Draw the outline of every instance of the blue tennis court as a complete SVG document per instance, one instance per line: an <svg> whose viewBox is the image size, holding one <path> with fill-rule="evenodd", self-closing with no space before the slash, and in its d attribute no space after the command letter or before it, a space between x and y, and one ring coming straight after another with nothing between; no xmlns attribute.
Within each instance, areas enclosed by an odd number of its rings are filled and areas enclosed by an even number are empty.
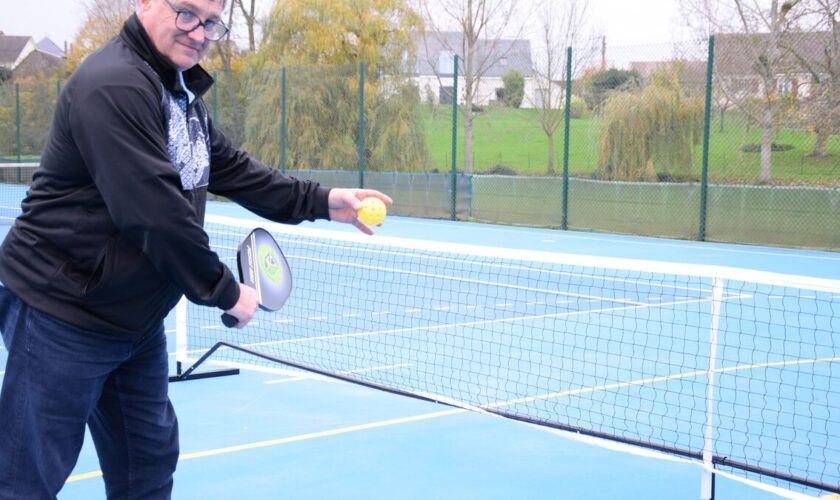
<svg viewBox="0 0 840 500"><path fill-rule="evenodd" d="M392 217L374 238L358 239L351 229L323 223L305 225L304 233L278 237L295 274L295 290L284 311L263 314L245 331L224 329L216 311L188 305L168 323L174 360L192 360L220 339L269 356L377 386L455 405L436 404L307 373L227 348L220 349L199 371L233 365L243 367L241 375L173 384L171 390L182 428L182 459L176 479L175 498L395 498L605 498L700 498L702 452L836 484L840 475L837 333L840 329L834 280L840 278L839 256L825 253L579 233ZM61 498L93 498L102 494L94 448L88 444ZM208 223L208 233L221 243L219 253L229 260L246 227L266 224L253 218L238 225ZM721 475L716 482L717 498L779 498ZM603 441L591 445L592 437L613 437L676 454L667 455ZM212 204L213 215L250 217L235 206ZM765 483L812 495L820 492L776 480ZM768 273L798 275L793 284ZM757 482L762 476L752 472L737 475ZM508 247L507 253L485 252L486 247ZM735 276L713 266L741 269ZM526 421L495 418L496 413Z"/></svg>

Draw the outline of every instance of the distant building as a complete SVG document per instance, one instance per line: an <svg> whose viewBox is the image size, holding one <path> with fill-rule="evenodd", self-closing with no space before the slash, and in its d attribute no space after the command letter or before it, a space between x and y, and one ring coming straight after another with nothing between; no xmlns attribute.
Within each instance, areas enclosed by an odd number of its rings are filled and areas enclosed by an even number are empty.
<svg viewBox="0 0 840 500"><path fill-rule="evenodd" d="M36 49L39 51L58 58L67 58L66 50L62 49L54 43L50 38L44 38L36 43Z"/></svg>
<svg viewBox="0 0 840 500"><path fill-rule="evenodd" d="M461 104L464 98L464 48L463 34L458 32L428 32L425 36L419 35L415 38L416 58L414 77L423 100L432 101L437 104L451 104L454 84L453 74L455 54L459 59L458 99ZM481 77L475 92L474 104L480 106L490 105L498 101L504 86L501 78L511 70L519 72L525 79L525 98L522 105L524 107L535 101L531 96L536 94L536 83L532 61L530 42L526 40L511 40L501 39L493 41L481 40L477 43L474 62L480 69Z"/></svg>
<svg viewBox="0 0 840 500"><path fill-rule="evenodd" d="M12 75L17 78L41 75L47 73L52 73L65 67L66 53L47 37L36 43L31 36L14 36L6 35L0 32L0 66L12 71Z"/></svg>
<svg viewBox="0 0 840 500"><path fill-rule="evenodd" d="M768 41L769 34L756 34L724 33L715 36L715 75L735 98L755 97L762 96L764 89L764 81L756 70L761 58L765 57L764 51ZM783 46L780 58L774 66L773 84L777 92L790 95L796 98L806 98L810 96L813 77L809 69L821 72L827 68L826 53L832 53L832 32L804 32L802 33L784 33L781 42ZM839 62L834 59L833 64Z"/></svg>
<svg viewBox="0 0 840 500"><path fill-rule="evenodd" d="M13 70L31 53L36 50L35 43L32 37L24 36L9 36L0 31L0 66L8 69Z"/></svg>

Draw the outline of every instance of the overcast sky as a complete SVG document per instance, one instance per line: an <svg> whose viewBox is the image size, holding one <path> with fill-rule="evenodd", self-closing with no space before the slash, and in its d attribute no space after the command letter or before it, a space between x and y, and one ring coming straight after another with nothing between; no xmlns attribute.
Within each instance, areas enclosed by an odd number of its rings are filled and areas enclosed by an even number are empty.
<svg viewBox="0 0 840 500"><path fill-rule="evenodd" d="M677 0L588 0L591 21L595 29L605 35L609 47L654 44L668 44L676 40L685 39L685 32L679 28L681 24ZM81 0L0 0L0 30L9 35L32 35L37 41L47 36L60 46L72 40L82 20ZM271 0L258 0L264 11ZM563 1L559 0L542 0L547 1Z"/></svg>

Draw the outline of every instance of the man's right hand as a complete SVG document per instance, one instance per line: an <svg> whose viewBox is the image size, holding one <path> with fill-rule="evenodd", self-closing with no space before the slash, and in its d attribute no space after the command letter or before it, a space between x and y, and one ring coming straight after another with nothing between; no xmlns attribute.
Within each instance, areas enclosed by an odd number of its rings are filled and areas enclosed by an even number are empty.
<svg viewBox="0 0 840 500"><path fill-rule="evenodd" d="M258 308L258 297L255 289L240 283L240 296L236 304L231 308L224 312L235 317L238 321L235 327L240 329L246 326L255 314Z"/></svg>

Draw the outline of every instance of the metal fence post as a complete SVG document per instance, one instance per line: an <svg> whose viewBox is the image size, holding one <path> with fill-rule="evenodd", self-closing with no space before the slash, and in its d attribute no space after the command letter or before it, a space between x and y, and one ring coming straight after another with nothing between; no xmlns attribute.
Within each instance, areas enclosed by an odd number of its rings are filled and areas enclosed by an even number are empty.
<svg viewBox="0 0 840 500"><path fill-rule="evenodd" d="M572 47L568 47L566 54L567 59L566 70L565 95L565 112L563 164L562 199L562 207L561 230L567 230L568 226L568 200L569 178L570 120L571 96L571 73L572 65L571 61L572 55Z"/></svg>
<svg viewBox="0 0 840 500"><path fill-rule="evenodd" d="M713 84L712 86L713 73L715 40L714 36L710 36L708 44L708 56L706 78L704 119L704 125L702 151L702 162L700 196L700 212L698 240L704 241L706 237L707 202L708 192L708 170L710 131L711 105Z"/></svg>
<svg viewBox="0 0 840 500"><path fill-rule="evenodd" d="M20 163L21 161L21 120L20 97L20 84L15 82L15 115L16 137L16 154L17 162Z"/></svg>
<svg viewBox="0 0 840 500"><path fill-rule="evenodd" d="M358 158L359 180L359 188L364 188L364 171L365 167L364 154L364 150L365 146L364 141L365 136L364 103L365 67L365 63L361 61L360 65L359 88L359 119L358 142Z"/></svg>
<svg viewBox="0 0 840 500"><path fill-rule="evenodd" d="M280 168L281 172L286 173L286 153L287 127L286 104L287 89L286 84L286 68L284 65L281 69L281 120L280 143L280 156L279 154Z"/></svg>
<svg viewBox="0 0 840 500"><path fill-rule="evenodd" d="M458 85L458 67L459 59L457 54L454 55L453 74L452 116L452 135L451 158L451 191L450 210L451 220L457 220L457 139Z"/></svg>
<svg viewBox="0 0 840 500"><path fill-rule="evenodd" d="M217 72L213 72L213 77L214 82L213 89L212 97L213 105L213 121L214 127L218 127L218 87L219 83L218 76Z"/></svg>

